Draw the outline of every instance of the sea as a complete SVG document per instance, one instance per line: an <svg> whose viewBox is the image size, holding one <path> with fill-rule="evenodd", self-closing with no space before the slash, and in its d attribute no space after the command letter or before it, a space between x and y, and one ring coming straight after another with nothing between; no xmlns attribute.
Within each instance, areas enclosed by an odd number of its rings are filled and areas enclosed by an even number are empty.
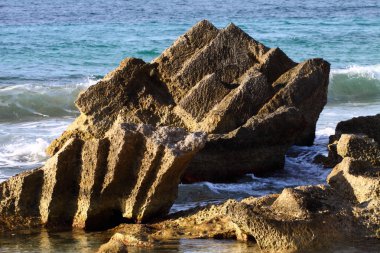
<svg viewBox="0 0 380 253"><path fill-rule="evenodd" d="M162 0L158 1L116 0L111 1L97 0L0 0L0 182L20 172L43 165L47 158L44 150L52 140L59 136L79 113L74 102L79 93L94 84L115 67L126 57L137 57L147 61L154 59L178 37L200 20L207 19L220 29L232 22L241 28L251 36L269 47L279 47L295 61L300 62L310 58L323 58L331 63L331 68L328 101L318 120L315 144L310 147L292 147L287 154L285 168L268 177L260 178L252 174L228 184L218 184L206 182L179 186L179 196L170 212L223 201L230 198L240 199L247 197L281 192L283 188L301 185L324 184L330 170L312 162L317 154L327 154L328 135L334 134L336 123L353 117L380 113L380 0L374 0L221 0ZM94 252L100 244L107 240L103 233L88 233L81 231L57 232L45 231L28 232L0 235L0 252ZM207 240L182 240L164 243L152 249L130 249L130 252L258 252L258 248L233 241ZM369 246L365 243L354 243L337 249L331 252L380 252L379 245Z"/></svg>

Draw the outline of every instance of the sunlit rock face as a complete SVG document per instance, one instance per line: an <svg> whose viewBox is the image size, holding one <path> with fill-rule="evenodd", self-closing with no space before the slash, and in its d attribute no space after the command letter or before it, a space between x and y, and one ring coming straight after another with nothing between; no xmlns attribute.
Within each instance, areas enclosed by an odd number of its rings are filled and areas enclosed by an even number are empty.
<svg viewBox="0 0 380 253"><path fill-rule="evenodd" d="M180 37L158 57L149 64L139 59L127 58L121 62L120 66L111 72L95 85L90 87L78 97L76 102L81 114L75 121L57 140L53 141L48 149L48 153L52 155L59 151L68 139L74 136L84 139L101 138L113 125L115 121L158 126L172 126L184 128L190 132L203 131L210 135L204 149L196 155L183 177L183 182L206 181L229 181L246 173L267 173L284 167L284 155L291 144L312 145L315 135L315 126L320 113L326 103L330 64L321 59L311 59L299 64L293 61L279 48L269 48L252 38L239 28L232 24L220 30L207 21L201 21Z"/></svg>
<svg viewBox="0 0 380 253"><path fill-rule="evenodd" d="M120 66L108 74L103 79L80 94L76 102L81 114L60 137L51 143L47 151L51 157L42 168L19 174L0 185L0 211L2 228L10 229L35 226L62 227L77 227L91 229L108 227L126 220L130 222L144 222L167 214L176 197L179 182L210 181L228 181L247 173L264 174L283 167L286 152L292 144L311 145L314 139L316 122L326 102L330 65L322 59L311 59L299 64L292 61L278 48L271 49L256 41L232 23L224 29L217 29L209 21L201 21L177 40L157 58L150 63L134 58L127 58L121 62Z"/></svg>
<svg viewBox="0 0 380 253"><path fill-rule="evenodd" d="M205 133L188 133L184 130L179 128L161 127L157 128L147 125L137 125L126 123L116 125L107 132L104 138L84 140L77 138L69 139L63 147L41 168L19 174L0 184L0 223L3 229L16 229L20 227L31 227L43 225L49 227L76 227L90 229L97 229L109 227L117 224L124 220L139 222L155 217L166 215L176 198L181 175L193 156L205 144Z"/></svg>
<svg viewBox="0 0 380 253"><path fill-rule="evenodd" d="M304 186L284 189L281 193L257 198L251 197L241 201L229 200L222 204L208 206L174 214L156 223L147 225L131 224L123 224L114 229L118 236L117 243L121 243L126 246L131 245L137 245L152 246L161 241L170 239L191 238L201 238L234 239L255 243L264 252L322 252L329 250L338 245L346 245L352 242L377 243L380 238L380 168L371 164L371 156L368 161L363 156L360 160L345 155L342 161L332 171L328 177L326 185ZM351 144L344 140L347 136L342 135L340 139L340 149L349 149ZM135 238L129 245L129 238Z"/></svg>

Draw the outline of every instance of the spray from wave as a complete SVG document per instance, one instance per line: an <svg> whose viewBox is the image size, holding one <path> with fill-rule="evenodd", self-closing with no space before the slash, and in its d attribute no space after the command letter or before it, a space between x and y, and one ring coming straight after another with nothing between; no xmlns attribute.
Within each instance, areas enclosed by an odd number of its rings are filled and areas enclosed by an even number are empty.
<svg viewBox="0 0 380 253"><path fill-rule="evenodd" d="M33 165L45 159L46 155L44 150L49 146L47 141L41 138L38 138L33 142L26 143L21 141L14 143L9 143L8 145L4 145L1 149L0 162L0 167L5 167L24 166Z"/></svg>
<svg viewBox="0 0 380 253"><path fill-rule="evenodd" d="M345 69L336 69L331 71L330 79L329 92L329 102L369 102L380 98L380 64L377 65L365 66L352 66Z"/></svg>
<svg viewBox="0 0 380 253"><path fill-rule="evenodd" d="M70 123L73 119L59 119L50 118L31 122L0 123L0 182L8 177L27 169L33 168L42 164L47 158L45 150L51 141L55 138L59 136Z"/></svg>
<svg viewBox="0 0 380 253"><path fill-rule="evenodd" d="M96 80L88 79L89 81L77 84L59 85L40 84L42 85L30 84L24 84L8 86L0 86L0 122L6 122L32 120L55 117L57 118L64 117L72 117L77 116L78 112L74 104L74 102L79 93L79 92L96 83Z"/></svg>

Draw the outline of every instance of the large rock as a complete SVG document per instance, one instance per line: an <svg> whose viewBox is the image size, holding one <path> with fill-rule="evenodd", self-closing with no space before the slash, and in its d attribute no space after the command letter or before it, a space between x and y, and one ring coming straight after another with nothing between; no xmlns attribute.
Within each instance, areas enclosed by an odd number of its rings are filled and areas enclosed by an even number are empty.
<svg viewBox="0 0 380 253"><path fill-rule="evenodd" d="M182 127L190 131L203 131L211 134L205 149L198 155L185 173L185 181L207 180L212 181L228 180L246 173L260 173L282 168L286 151L293 144L308 145L313 144L315 125L321 111L326 102L329 76L329 63L321 59L311 59L299 64L292 61L278 48L270 49L253 39L239 28L232 24L223 29L218 29L207 21L200 21L150 64L138 59L128 58L123 61L118 68L111 72L102 80L81 94L76 102L81 114L69 128L57 140L53 141L47 151L51 155L57 153L69 138L80 138L84 140L94 138L103 138L115 121L158 126L169 126ZM279 125L279 119L284 119L289 126Z"/></svg>
<svg viewBox="0 0 380 253"><path fill-rule="evenodd" d="M327 167L333 167L341 161L343 157L348 156L368 160L374 165L380 165L379 157L380 147L380 114L372 116L365 116L357 117L344 121L338 123L335 130L335 134L330 136L329 140L328 151L329 149L328 157L317 157Z"/></svg>
<svg viewBox="0 0 380 253"><path fill-rule="evenodd" d="M283 167L285 162L284 155L289 147L289 143L293 143L297 137L299 132L303 130L303 120L301 115L296 108L281 107L273 113L261 117L257 116L250 119L242 126L227 134L221 135L210 135L205 146L194 158L190 164L183 177L183 182L191 182L204 180L213 181L228 181L233 179L238 176L254 171L256 175L263 174Z"/></svg>
<svg viewBox="0 0 380 253"><path fill-rule="evenodd" d="M241 201L231 200L219 205L212 205L188 211L177 213L157 223L145 225L137 225L123 224L114 229L125 245L129 245L128 240L123 238L137 238L140 245L154 246L158 242L169 239L196 238L236 239L256 243L263 252L309 252L315 250L320 250L318 252L341 245L349 245L353 242L358 243L361 239L365 245L372 242L379 245L380 233L380 168L371 166L368 162L346 157L331 173L328 177L328 185L306 186L284 189L281 194L276 194L257 198L251 197Z"/></svg>
<svg viewBox="0 0 380 253"><path fill-rule="evenodd" d="M380 143L380 114L372 116L367 116L355 117L351 119L344 121L338 123L335 130L335 135L330 137L331 141L338 140L342 134L359 134L366 135L374 140L378 143Z"/></svg>
<svg viewBox="0 0 380 253"><path fill-rule="evenodd" d="M140 245L152 247L158 242L171 239L192 238L199 238L234 239L256 243L263 252L321 252L342 245L361 244L365 245L374 243L375 247L379 247L380 231L380 166L374 166L380 162L380 158L363 154L376 152L377 144L374 140L362 135L354 135L342 134L338 144L338 152L344 159L331 172L327 178L327 185L303 186L292 188L286 188L280 193L257 198L251 197L241 201L229 200L222 204L195 208L191 210L175 213L153 224L123 224L113 229L118 234L119 242L126 246L131 245ZM363 149L362 155L357 155L358 149Z"/></svg>
<svg viewBox="0 0 380 253"><path fill-rule="evenodd" d="M336 144L336 151L339 156L343 158L346 157L351 157L360 160L364 160L369 162L375 166L380 166L380 147L378 143L373 139L363 135L342 134L340 138Z"/></svg>
<svg viewBox="0 0 380 253"><path fill-rule="evenodd" d="M166 215L176 198L178 185L182 174L196 152L203 147L205 140L205 133L188 133L184 130L179 128L161 127L157 128L147 125L123 124L117 124L106 133L104 138L83 140L79 138L70 138L61 149L41 168L19 174L0 184L0 229L11 229L44 225L50 227L74 227L90 229L96 229L113 226L124 220L139 222Z"/></svg>

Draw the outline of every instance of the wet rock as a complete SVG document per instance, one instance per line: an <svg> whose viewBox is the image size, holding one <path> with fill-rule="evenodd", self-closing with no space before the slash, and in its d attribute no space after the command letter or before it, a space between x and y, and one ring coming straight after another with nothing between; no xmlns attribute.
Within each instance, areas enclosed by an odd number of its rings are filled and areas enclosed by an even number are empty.
<svg viewBox="0 0 380 253"><path fill-rule="evenodd" d="M207 21L201 21L180 37L158 57L149 64L139 59L127 58L118 67L95 85L90 87L78 97L76 102L81 114L75 121L58 139L52 142L47 151L51 155L57 153L69 138L78 138L85 140L96 138L104 138L105 134L115 122L142 123L157 126L167 126L182 127L191 132L202 131L212 135L207 142L206 149L196 156L193 164L186 172L184 181L195 181L204 180L213 181L228 180L245 173L266 173L283 167L285 153L292 144L308 145L313 144L315 125L321 111L326 102L329 71L329 63L321 59L311 59L299 64L293 61L279 48L270 49L252 38L232 23L224 29L218 29ZM278 115L289 109L293 110L289 128L278 124ZM271 141L275 138L259 136L256 132L265 132L257 129L269 128L265 135L278 137L278 143ZM221 175L215 174L215 170L221 170ZM235 134L238 132L245 132L248 134Z"/></svg>
<svg viewBox="0 0 380 253"><path fill-rule="evenodd" d="M122 234L118 234L113 235L111 239L107 243L102 245L97 252L98 253L127 253L128 251L126 246L124 242L124 237Z"/></svg>
<svg viewBox="0 0 380 253"><path fill-rule="evenodd" d="M3 229L17 228L18 224L14 225L12 221L21 221L27 226L33 226L44 225L50 227L76 227L90 229L96 229L113 226L124 220L139 222L166 215L177 196L177 191L181 176L187 165L198 150L203 147L205 140L205 133L189 133L179 128L161 127L155 128L148 125L138 125L127 123L117 124L106 133L104 138L84 140L77 138L70 138L61 149L41 168L19 174L0 184L0 224L4 224Z"/></svg>
<svg viewBox="0 0 380 253"><path fill-rule="evenodd" d="M127 236L138 230L142 240L149 242L158 242L162 240L186 238L226 238L257 243L258 247L265 252L306 252L330 248L340 243L346 243L353 240L380 240L380 167L374 167L369 163L347 157L332 171L328 178L328 185L304 186L284 189L281 194L274 194L258 198L252 197L239 201L229 200L222 204L208 206L174 214L157 223L145 225L135 225L123 224L114 230Z"/></svg>

